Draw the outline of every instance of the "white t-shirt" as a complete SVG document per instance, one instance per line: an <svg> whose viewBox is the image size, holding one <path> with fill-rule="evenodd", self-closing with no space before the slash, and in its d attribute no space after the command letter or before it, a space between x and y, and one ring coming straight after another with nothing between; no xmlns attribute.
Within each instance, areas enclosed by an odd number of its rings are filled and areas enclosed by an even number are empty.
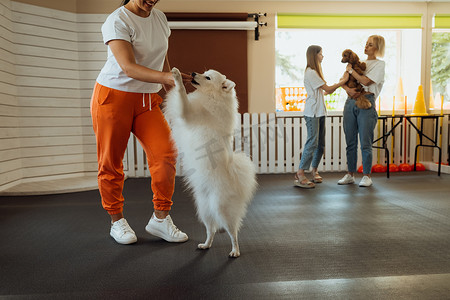
<svg viewBox="0 0 450 300"><path fill-rule="evenodd" d="M110 14L102 27L103 40L105 44L110 41L115 39L124 40L130 42L133 48L136 62L138 64L157 71L162 71L168 47L168 38L171 32L165 15L160 10L153 8L150 15L145 18L137 15L127 9L123 5ZM144 82L128 77L120 67L108 45L108 56L105 64L97 78L98 83L105 86L122 91L142 93L156 93L162 88L161 84Z"/></svg>
<svg viewBox="0 0 450 300"><path fill-rule="evenodd" d="M308 67L305 72L304 79L304 85L307 93L307 97L305 101L305 107L303 115L309 117L317 117L326 116L326 108L323 91L320 87L325 84L324 80L322 79L316 71Z"/></svg>
<svg viewBox="0 0 450 300"><path fill-rule="evenodd" d="M370 93L374 93L374 98L377 99L380 93L384 83L385 71L385 62L376 58L375 60L365 60L366 65L366 69L364 75L373 81L374 83L368 86L364 86L364 90Z"/></svg>

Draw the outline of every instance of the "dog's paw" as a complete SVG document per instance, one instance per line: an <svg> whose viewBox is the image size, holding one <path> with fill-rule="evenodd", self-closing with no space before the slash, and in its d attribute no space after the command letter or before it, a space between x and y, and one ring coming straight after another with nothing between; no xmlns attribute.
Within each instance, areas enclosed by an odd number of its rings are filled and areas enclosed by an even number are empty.
<svg viewBox="0 0 450 300"><path fill-rule="evenodd" d="M172 72L175 82L179 82L181 81L182 83L182 79L180 71L178 69L174 67L175 68L172 68L171 72Z"/></svg>
<svg viewBox="0 0 450 300"><path fill-rule="evenodd" d="M229 253L229 257L232 258L236 258L240 256L240 254L239 250L233 250Z"/></svg>
<svg viewBox="0 0 450 300"><path fill-rule="evenodd" d="M203 249L203 250L211 248L211 245L206 244L204 243L200 243L202 244L198 244L198 249Z"/></svg>

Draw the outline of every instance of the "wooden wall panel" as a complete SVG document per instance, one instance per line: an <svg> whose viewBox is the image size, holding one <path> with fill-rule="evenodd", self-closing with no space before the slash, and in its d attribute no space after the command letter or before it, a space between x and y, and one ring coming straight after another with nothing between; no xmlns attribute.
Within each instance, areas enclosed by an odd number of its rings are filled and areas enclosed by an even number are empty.
<svg viewBox="0 0 450 300"><path fill-rule="evenodd" d="M61 20L71 22L76 22L76 14L69 12L55 9L51 9L44 7L34 5L30 5L22 3L15 1L1 0L6 1L11 3L11 10L14 12L18 12L30 15L37 15L46 17L52 20ZM42 5L42 1L38 1L41 3Z"/></svg>
<svg viewBox="0 0 450 300"><path fill-rule="evenodd" d="M4 0L0 0L0 186L16 182L22 178L22 165L20 143L19 118L19 108L16 96L17 89L16 85L15 66L15 46L13 42L13 25L10 1Z"/></svg>
<svg viewBox="0 0 450 300"><path fill-rule="evenodd" d="M106 50L102 43L88 41L98 35L101 24L106 16L100 19L100 25L84 23L79 34L77 14L50 9L7 0L0 0L0 156L0 188L15 182L39 180L50 178L81 176L87 173L96 173L96 149L89 109L90 95L96 75L106 59ZM98 14L93 19L99 19ZM85 87L82 93L81 86Z"/></svg>
<svg viewBox="0 0 450 300"><path fill-rule="evenodd" d="M106 14L77 14L78 47L79 61L79 76L80 108L82 112L83 119L81 128L83 133L84 141L84 170L97 170L96 144L95 137L93 132L89 109L92 91L97 77L107 58L107 49L102 40L101 27L107 16Z"/></svg>

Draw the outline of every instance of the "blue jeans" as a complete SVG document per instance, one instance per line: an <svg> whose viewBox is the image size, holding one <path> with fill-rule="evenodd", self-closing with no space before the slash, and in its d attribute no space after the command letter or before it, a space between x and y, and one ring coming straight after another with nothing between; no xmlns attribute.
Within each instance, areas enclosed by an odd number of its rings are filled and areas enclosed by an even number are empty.
<svg viewBox="0 0 450 300"><path fill-rule="evenodd" d="M363 168L363 174L370 174L372 166L372 146L374 134L374 131L378 118L375 106L374 94L365 94L366 98L371 102L372 107L368 109L359 109L355 104L355 100L351 98L347 99L344 107L343 118L343 125L346 142L346 151L348 172L357 172L357 157L358 135L360 139Z"/></svg>
<svg viewBox="0 0 450 300"><path fill-rule="evenodd" d="M325 116L319 117L306 117L305 115L304 119L306 120L307 132L307 140L305 144L300 163L299 168L303 170L308 170L312 164L312 168L317 168L319 164L324 152L325 142Z"/></svg>

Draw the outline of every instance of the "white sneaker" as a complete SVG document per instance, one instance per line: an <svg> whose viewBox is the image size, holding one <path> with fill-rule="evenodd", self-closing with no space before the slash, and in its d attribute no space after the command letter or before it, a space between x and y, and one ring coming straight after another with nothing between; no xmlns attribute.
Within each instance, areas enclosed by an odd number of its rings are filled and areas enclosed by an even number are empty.
<svg viewBox="0 0 450 300"><path fill-rule="evenodd" d="M349 175L351 174L346 174L343 178L338 181L338 184L341 185L346 185L355 183L355 179L354 176Z"/></svg>
<svg viewBox="0 0 450 300"><path fill-rule="evenodd" d="M110 232L110 236L114 238L118 244L131 244L137 242L137 238L134 231L131 228L127 222L126 219L122 218L121 219L112 223Z"/></svg>
<svg viewBox="0 0 450 300"><path fill-rule="evenodd" d="M359 184L360 187L367 187L372 186L373 183L370 177L368 176L363 176Z"/></svg>
<svg viewBox="0 0 450 300"><path fill-rule="evenodd" d="M174 224L169 214L165 219L161 220L156 218L154 212L145 229L148 233L161 238L169 242L184 242L188 240L188 236L183 232L178 229Z"/></svg>

